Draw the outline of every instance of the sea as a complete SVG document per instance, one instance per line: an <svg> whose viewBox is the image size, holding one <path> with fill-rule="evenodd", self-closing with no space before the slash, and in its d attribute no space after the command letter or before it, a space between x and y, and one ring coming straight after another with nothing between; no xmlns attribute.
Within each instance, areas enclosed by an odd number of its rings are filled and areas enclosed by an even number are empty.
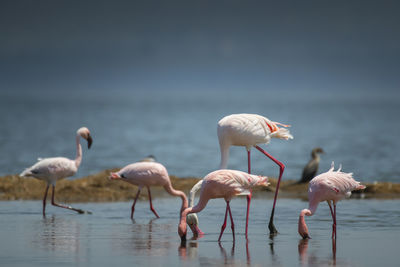
<svg viewBox="0 0 400 267"><path fill-rule="evenodd" d="M220 155L217 133L217 123L224 116L237 113L253 113L262 115L274 121L291 125L290 132L295 136L293 140L272 139L268 145L260 145L277 159L287 165L282 179L300 179L303 167L310 159L311 149L321 147L325 152L321 157L319 172L327 171L333 162L345 172L352 172L357 180L368 182L379 181L399 182L400 172L399 142L400 125L398 117L400 113L400 92L332 90L216 90L208 89L172 90L129 88L109 90L1 90L0 96L0 175L18 174L41 158L59 156L74 158L76 153L75 138L76 130L83 125L89 128L94 140L92 147L89 151L83 139L83 160L78 172L72 179L96 173L105 169L122 167L150 155L156 156L157 161L165 165L170 175L181 177L202 177L219 167ZM252 173L276 178L280 172L278 166L253 148L252 153ZM244 147L231 147L228 168L247 171L247 154Z"/></svg>

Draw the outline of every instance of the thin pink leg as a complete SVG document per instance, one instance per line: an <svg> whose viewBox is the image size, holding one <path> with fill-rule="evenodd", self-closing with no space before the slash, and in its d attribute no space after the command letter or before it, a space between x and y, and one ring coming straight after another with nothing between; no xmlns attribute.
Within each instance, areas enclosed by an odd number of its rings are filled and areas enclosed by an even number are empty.
<svg viewBox="0 0 400 267"><path fill-rule="evenodd" d="M247 204L246 219L246 223L245 232L246 240L248 235L248 230L249 212L250 206L252 194L252 190L250 190L250 194L248 195L247 196ZM251 167L250 154L250 150L247 150L248 158L248 172L250 175L251 171Z"/></svg>
<svg viewBox="0 0 400 267"><path fill-rule="evenodd" d="M52 185L52 200L51 204L54 206L55 206L71 210L75 211L81 214L85 213L86 212L80 209L77 209L70 206L66 206L56 203L55 203L54 199L55 187L56 186Z"/></svg>
<svg viewBox="0 0 400 267"><path fill-rule="evenodd" d="M218 241L220 241L223 233L226 227L227 218L229 203L227 200L227 203L225 215L224 222L222 226L221 227L221 231L219 236Z"/></svg>
<svg viewBox="0 0 400 267"><path fill-rule="evenodd" d="M153 213L154 213L157 218L160 218L156 211L155 210L152 204L152 200L151 196L150 187L147 187L148 191L149 200L150 204L150 208Z"/></svg>
<svg viewBox="0 0 400 267"><path fill-rule="evenodd" d="M233 237L233 242L235 242L235 234L234 223L231 210L230 207L229 201L228 203L227 201L228 210L230 217L231 222L231 226Z"/></svg>
<svg viewBox="0 0 400 267"><path fill-rule="evenodd" d="M327 202L329 206L333 222L332 227L332 238L334 238L335 234L336 223L335 222L335 214L333 210L331 205L331 201L329 200L327 200Z"/></svg>
<svg viewBox="0 0 400 267"><path fill-rule="evenodd" d="M268 226L270 231L270 234L275 234L278 232L277 231L273 223L273 220L276 202L278 194L280 184L283 172L284 172L285 166L285 165L276 159L260 147L256 145L255 147L261 152L268 157L278 165L279 165L280 169L280 172L277 184L274 198L273 207L271 213L269 224Z"/></svg>
<svg viewBox="0 0 400 267"><path fill-rule="evenodd" d="M43 201L43 212L42 210L43 216L45 216L45 212L46 202L49 186L49 183L46 187L44 196Z"/></svg>
<svg viewBox="0 0 400 267"><path fill-rule="evenodd" d="M131 208L131 219L133 219L134 209L135 211L135 205L141 191L141 189L142 188L138 187L138 190L135 198Z"/></svg>
<svg viewBox="0 0 400 267"><path fill-rule="evenodd" d="M336 203L334 203L334 238L336 239L337 236L336 231Z"/></svg>

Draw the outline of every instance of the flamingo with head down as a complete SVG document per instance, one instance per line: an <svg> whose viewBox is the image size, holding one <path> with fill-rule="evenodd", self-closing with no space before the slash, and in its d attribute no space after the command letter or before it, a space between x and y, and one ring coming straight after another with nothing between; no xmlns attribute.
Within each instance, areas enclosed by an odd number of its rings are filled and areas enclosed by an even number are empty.
<svg viewBox="0 0 400 267"><path fill-rule="evenodd" d="M233 239L235 239L234 224L232 214L230 207L230 201L234 196L241 195L249 195L253 187L258 186L268 186L267 177L263 177L246 173L241 171L223 169L225 170L218 170L210 173L202 180L194 186L197 187L201 187L199 200L196 206L187 208L182 212L178 229L178 233L180 236L182 241L186 241L187 225L187 218L190 218L190 214L198 212L204 209L210 199L219 198L224 198L226 202L226 208L224 222L222 226L218 241L220 241L226 226L228 212L230 217ZM198 228L191 228L195 236L197 235Z"/></svg>
<svg viewBox="0 0 400 267"><path fill-rule="evenodd" d="M341 172L341 167L336 171L334 171L334 163L332 162L331 168L326 172L319 175L312 179L309 184L308 194L309 200L309 208L301 211L298 224L298 232L304 238L302 239L310 238L307 226L305 222L304 216L312 216L316 211L319 203L326 200L330 209L333 221L332 230L332 238L336 238L336 203L346 197L350 197L351 191L364 189L367 187L352 178L352 173L347 173ZM332 207L332 202L333 204L333 210Z"/></svg>
<svg viewBox="0 0 400 267"><path fill-rule="evenodd" d="M24 170L20 175L22 177L33 177L47 182L47 186L45 192L43 202L43 216L45 216L46 201L48 190L50 185L52 185L52 198L51 203L55 206L75 211L79 213L86 213L83 210L74 208L70 206L66 206L56 203L54 199L55 192L55 186L57 181L64 178L75 175L81 163L82 159L82 148L80 142L80 137L86 139L88 143L88 148L90 148L92 143L92 138L89 131L87 127L83 127L77 130L76 137L76 157L74 160L63 157L57 157L40 159L37 163L30 167Z"/></svg>
<svg viewBox="0 0 400 267"><path fill-rule="evenodd" d="M150 209L158 219L159 217L152 204L152 201L150 189L151 186L163 186L166 191L170 194L174 196L179 196L182 200L182 204L181 208L180 213L188 207L188 201L186 196L184 192L177 190L173 188L167 171L165 167L161 164L153 161L141 161L126 166L119 171L114 173L110 173L110 179L114 180L118 179L138 186L138 190L131 209L131 219L133 219L135 205L142 188L147 187L150 205Z"/></svg>

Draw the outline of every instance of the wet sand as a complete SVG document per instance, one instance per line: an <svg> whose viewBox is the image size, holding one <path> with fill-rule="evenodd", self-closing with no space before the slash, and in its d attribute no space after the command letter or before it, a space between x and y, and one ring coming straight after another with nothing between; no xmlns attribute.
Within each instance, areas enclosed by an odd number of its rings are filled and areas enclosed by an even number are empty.
<svg viewBox="0 0 400 267"><path fill-rule="evenodd" d="M58 182L56 188L56 200L66 202L101 202L124 201L132 200L136 193L137 187L122 181L111 181L107 178L110 172L119 169L109 169L96 174L76 179L65 179ZM0 178L0 200L42 200L45 187L45 182L39 180L34 178L22 178L17 175L7 175ZM400 184L388 182L368 182L364 184L368 187L364 190L353 192L352 197L391 199L400 199ZM307 184L298 184L292 180L284 180L281 184L279 195L280 198L294 198L307 199ZM189 177L185 177L181 178L171 175L171 181L174 188L181 190L188 194L192 186L201 178ZM261 187L254 190L255 197L262 195L267 195L267 197L273 197L277 180L273 178L269 178L271 185L265 189ZM161 197L169 196L162 187L152 187L152 196ZM147 192L143 192L140 196L141 199L147 199Z"/></svg>

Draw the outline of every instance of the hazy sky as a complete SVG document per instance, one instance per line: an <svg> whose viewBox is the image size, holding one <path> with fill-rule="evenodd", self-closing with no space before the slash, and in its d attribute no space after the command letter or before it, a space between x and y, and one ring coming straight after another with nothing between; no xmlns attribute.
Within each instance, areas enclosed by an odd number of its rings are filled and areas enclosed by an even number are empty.
<svg viewBox="0 0 400 267"><path fill-rule="evenodd" d="M400 86L400 5L397 1L235 1L33 1L0 1L0 90L33 89L41 88L54 89L108 89L117 88L140 89L162 88L197 89L262 89L266 88L285 89L359 89L393 91Z"/></svg>

